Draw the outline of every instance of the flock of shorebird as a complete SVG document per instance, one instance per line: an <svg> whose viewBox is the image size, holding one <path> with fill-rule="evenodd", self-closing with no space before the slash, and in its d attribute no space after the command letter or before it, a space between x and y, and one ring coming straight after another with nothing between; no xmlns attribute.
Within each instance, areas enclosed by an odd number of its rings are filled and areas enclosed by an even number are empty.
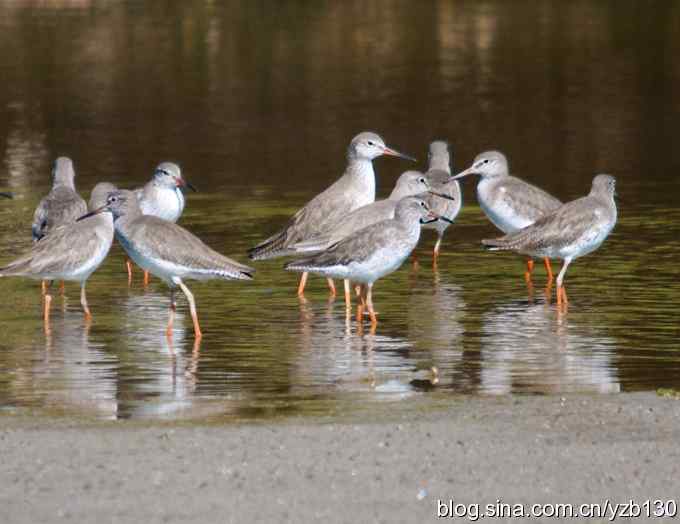
<svg viewBox="0 0 680 524"><path fill-rule="evenodd" d="M375 177L372 160L384 155L416 160L391 148L376 133L362 132L352 139L347 152L347 166L341 178L294 214L283 229L248 251L253 261L292 255L304 256L285 265L285 269L302 273L297 293L302 296L309 272L326 277L332 294L336 293L333 279L343 279L346 305L350 309L352 283L359 301L356 319L361 322L366 311L374 328L377 322L371 294L375 281L399 268L418 244L421 228L435 229L438 235L433 254L435 265L445 231L454 221L462 206L459 180L472 174L480 175L476 193L481 208L493 224L506 234L502 238L481 241L487 249L514 251L528 256L526 278L530 279L534 258L543 258L550 283L553 279L550 258L564 260L556 281L558 308L568 304L563 277L572 260L598 249L616 224L615 179L605 174L595 176L589 195L565 204L539 188L509 174L508 162L503 154L494 150L477 155L470 167L455 175L451 174L449 145L443 141L431 142L427 172L407 171L400 176L389 198L375 201ZM202 337L193 295L184 280L234 279L251 280L255 270L215 251L177 223L185 205L184 189L195 189L185 181L177 164L164 162L157 167L150 182L135 191L120 190L108 183L97 183L87 205L75 190L73 161L61 156L54 164L52 189L36 208L32 229L35 242L27 254L0 268L0 276L22 276L43 280L43 313L45 329L49 329L50 287L53 280L81 282L81 303L87 320L91 319L85 289L87 279L104 261L115 237L127 253L128 279L132 276L131 260L145 271L145 283L150 273L163 280L171 289L170 313L166 334L171 337L176 306L175 291L179 286L188 301L196 338Z"/></svg>

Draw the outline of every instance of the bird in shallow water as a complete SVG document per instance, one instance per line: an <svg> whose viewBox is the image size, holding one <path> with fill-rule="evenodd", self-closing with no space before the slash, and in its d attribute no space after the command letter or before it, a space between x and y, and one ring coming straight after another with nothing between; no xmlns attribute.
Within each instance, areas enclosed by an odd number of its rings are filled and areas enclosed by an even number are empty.
<svg viewBox="0 0 680 524"><path fill-rule="evenodd" d="M474 174L480 175L480 179L477 185L477 196L480 206L491 222L502 231L507 234L514 233L526 227L545 215L559 208L563 203L543 190L521 179L509 174L508 161L503 153L496 151L488 151L477 155L469 168L457 174L451 179L456 180ZM553 274L549 258L544 256L544 261L549 281L553 281ZM528 283L534 266L533 260L529 259L527 263L527 270L525 277Z"/></svg>
<svg viewBox="0 0 680 524"><path fill-rule="evenodd" d="M353 282L365 285L366 293L365 302L373 327L378 323L372 300L372 289L375 281L399 268L415 247L420 237L421 225L439 219L446 219L433 213L424 198L416 196L403 198L397 205L394 217L373 224L358 231L318 254L291 262L285 265L286 270L302 272L313 272L327 277L347 279ZM363 312L363 306L359 306L358 320Z"/></svg>
<svg viewBox="0 0 680 524"><path fill-rule="evenodd" d="M144 215L134 192L121 190L109 194L105 204L89 214L93 215L110 211L113 215L117 238L131 259L143 269L163 280L171 289L170 314L166 332L168 337L172 336L175 308L175 291L178 286L188 299L196 339L202 338L194 297L183 281L188 279L201 280L221 279L226 280L251 280L255 270L230 259L212 249L191 233L175 223L150 215Z"/></svg>
<svg viewBox="0 0 680 524"><path fill-rule="evenodd" d="M146 215L155 216L171 222L177 222L181 216L185 206L185 199L183 191L186 187L196 193L195 187L183 178L179 165L171 162L162 162L155 169L151 180L143 187L135 190L142 213ZM131 283L132 277L132 265L129 258L126 262L128 274L128 282ZM149 273L144 271L144 286L149 284Z"/></svg>
<svg viewBox="0 0 680 524"><path fill-rule="evenodd" d="M67 157L58 157L55 162L52 172L52 187L50 191L39 203L35 210L32 226L32 237L35 242L39 241L57 227L75 222L78 218L87 212L87 206L84 200L77 192L75 186L75 172L72 160ZM42 294L46 294L46 282L42 281ZM63 280L59 286L63 293Z"/></svg>
<svg viewBox="0 0 680 524"><path fill-rule="evenodd" d="M58 280L77 281L81 286L81 303L86 319L90 320L92 316L88 305L85 288L87 280L106 258L113 240L114 230L112 214L108 213L93 217L84 215L72 223L52 228L49 234L34 244L29 252L0 269L0 277L19 276L49 281ZM52 297L46 289L43 312L45 330L49 331L50 306ZM106 202L106 191L95 187L92 197L92 201L101 205Z"/></svg>
<svg viewBox="0 0 680 524"><path fill-rule="evenodd" d="M372 160L383 155L394 156L411 160L415 159L388 147L380 136L371 132L362 132L353 138L347 150L347 166L343 175L333 184L309 202L293 216L282 230L249 250L248 255L254 261L295 254L294 245L331 230L351 212L375 201L375 175ZM303 295L307 280L308 272L303 272L298 288L298 296ZM330 276L327 280L332 295L335 295L335 286Z"/></svg>
<svg viewBox="0 0 680 524"><path fill-rule="evenodd" d="M450 157L450 148L447 142L437 139L430 144L428 153L429 165L425 177L432 190L451 198L445 199L432 199L432 210L439 215L448 218L451 222L440 220L424 225L423 228L435 230L437 234L437 240L433 249L433 266L436 267L444 234L446 230L456 218L462 208L462 195L459 181L451 180Z"/></svg>
<svg viewBox="0 0 680 524"><path fill-rule="evenodd" d="M314 252L322 251L359 230L380 221L393 218L398 203L402 198L419 194L428 191L430 187L423 173L416 171L406 171L400 175L393 190L387 199L379 200L356 209L345 216L340 223L335 225L332 229L305 241L297 243L293 247L297 253ZM344 283L345 302L347 307L351 307L350 281L345 278Z"/></svg>
<svg viewBox="0 0 680 524"><path fill-rule="evenodd" d="M605 174L599 174L593 180L590 193L586 196L563 205L555 211L540 218L533 224L519 231L494 240L482 240L483 245L492 250L510 250L533 257L559 258L563 260L563 265L557 277L557 304L568 304L566 291L563 284L564 276L569 265L574 259L588 254L599 248L615 226L617 219L617 209L615 201L615 178Z"/></svg>

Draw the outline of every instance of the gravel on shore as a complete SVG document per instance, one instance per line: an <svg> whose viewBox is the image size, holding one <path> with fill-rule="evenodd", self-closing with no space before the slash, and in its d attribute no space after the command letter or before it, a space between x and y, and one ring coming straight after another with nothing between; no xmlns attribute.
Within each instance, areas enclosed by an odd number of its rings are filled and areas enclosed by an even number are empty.
<svg viewBox="0 0 680 524"><path fill-rule="evenodd" d="M0 519L2 523L81 522L98 523L215 522L228 523L275 522L436 522L439 499L468 505L500 502L509 504L594 503L677 499L680 474L680 401L648 392L597 396L516 396L457 399L440 411L363 422L305 419L239 424L168 424L129 422L105 423L8 415L0 416ZM486 519L496 522L558 522L564 519ZM607 517L587 521L606 522Z"/></svg>

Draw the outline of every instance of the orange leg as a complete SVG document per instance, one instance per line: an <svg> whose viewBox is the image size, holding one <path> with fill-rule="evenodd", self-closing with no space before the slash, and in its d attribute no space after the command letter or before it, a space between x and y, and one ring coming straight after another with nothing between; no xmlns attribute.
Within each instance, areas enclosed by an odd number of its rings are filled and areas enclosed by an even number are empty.
<svg viewBox="0 0 680 524"><path fill-rule="evenodd" d="M43 310L44 324L44 329L47 334L50 330L50 311L52 299L51 295L46 293L44 296L44 306Z"/></svg>
<svg viewBox="0 0 680 524"><path fill-rule="evenodd" d="M333 297L337 296L335 295L337 294L335 285L333 279L329 278L327 278L328 288L329 286L330 295Z"/></svg>
<svg viewBox="0 0 680 524"><path fill-rule="evenodd" d="M62 282L61 280L59 289L60 295L62 295L63 296L65 292L65 284L63 280Z"/></svg>
<svg viewBox="0 0 680 524"><path fill-rule="evenodd" d="M297 291L297 295L299 296L303 296L306 283L308 277L308 273L307 272L303 272L301 277Z"/></svg>
<svg viewBox="0 0 680 524"><path fill-rule="evenodd" d="M568 300L565 287L563 286L558 286L557 289L557 304L560 305L568 305Z"/></svg>
<svg viewBox="0 0 680 524"><path fill-rule="evenodd" d="M175 316L176 308L175 294L174 289L171 289L171 294L170 309L168 323L166 329L166 337L171 339L173 335L173 329Z"/></svg>
<svg viewBox="0 0 680 524"><path fill-rule="evenodd" d="M534 263L533 259L529 259L528 261L527 259L527 269L524 275L525 277L525 282L530 283L532 274L534 269Z"/></svg>
<svg viewBox="0 0 680 524"><path fill-rule="evenodd" d="M442 242L442 238L443 237L439 236L435 244L433 251L433 268L437 268L438 259L440 252L440 247Z"/></svg>
<svg viewBox="0 0 680 524"><path fill-rule="evenodd" d="M144 282L143 280L144 286L148 286L149 284L150 276L149 272L145 270L144 273Z"/></svg>
<svg viewBox="0 0 680 524"><path fill-rule="evenodd" d="M183 282L177 278L176 282L180 287L185 295L189 303L190 308L190 312L192 317L194 328L195 338L198 339L202 338L202 331L201 331L194 299L193 295Z"/></svg>
<svg viewBox="0 0 680 524"><path fill-rule="evenodd" d="M132 264L131 260L129 258L127 259L126 260L126 264L128 276L128 284L131 285L132 283L132 274L133 276Z"/></svg>
<svg viewBox="0 0 680 524"><path fill-rule="evenodd" d="M83 282L81 286L81 304L83 308L85 319L88 322L92 320L92 316L88 305L85 288L85 282Z"/></svg>
<svg viewBox="0 0 680 524"><path fill-rule="evenodd" d="M47 283L44 279L41 283L41 291L43 296L45 296L47 293Z"/></svg>
<svg viewBox="0 0 680 524"><path fill-rule="evenodd" d="M544 258L544 263L548 277L548 280L550 284L554 280L554 276L549 258L545 257Z"/></svg>
<svg viewBox="0 0 680 524"><path fill-rule="evenodd" d="M373 284L367 284L366 302L371 320L371 325L373 326L377 325L377 317L373 306L372 297L372 290Z"/></svg>

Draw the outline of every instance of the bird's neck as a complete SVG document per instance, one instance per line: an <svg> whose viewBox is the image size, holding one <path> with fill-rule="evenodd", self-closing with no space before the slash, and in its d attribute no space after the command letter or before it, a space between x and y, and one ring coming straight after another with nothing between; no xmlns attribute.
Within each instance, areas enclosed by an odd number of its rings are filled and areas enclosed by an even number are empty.
<svg viewBox="0 0 680 524"><path fill-rule="evenodd" d="M371 160L363 159L350 159L348 165L345 175L352 180L353 183L361 187L361 192L368 197L370 202L375 201L375 174Z"/></svg>
<svg viewBox="0 0 680 524"><path fill-rule="evenodd" d="M451 172L448 156L434 156L430 158L429 163L428 170L432 170L436 169L441 170L447 172L450 176Z"/></svg>
<svg viewBox="0 0 680 524"><path fill-rule="evenodd" d="M119 216L115 220L115 228L118 233L126 236L130 226L134 221L143 216L141 209L137 206L130 206L125 212L125 213Z"/></svg>

